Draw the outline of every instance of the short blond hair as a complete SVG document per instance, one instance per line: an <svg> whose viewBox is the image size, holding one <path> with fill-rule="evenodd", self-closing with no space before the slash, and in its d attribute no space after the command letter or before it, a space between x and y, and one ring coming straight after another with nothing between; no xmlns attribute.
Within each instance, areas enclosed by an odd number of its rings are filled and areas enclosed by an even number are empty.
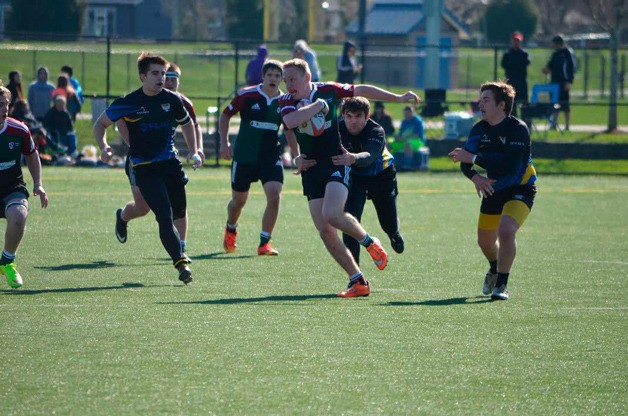
<svg viewBox="0 0 628 416"><path fill-rule="evenodd" d="M305 60L298 58L294 58L283 63L283 66L284 72L287 68L292 67L296 68L300 70L305 74L310 74L311 76L311 72L309 66Z"/></svg>

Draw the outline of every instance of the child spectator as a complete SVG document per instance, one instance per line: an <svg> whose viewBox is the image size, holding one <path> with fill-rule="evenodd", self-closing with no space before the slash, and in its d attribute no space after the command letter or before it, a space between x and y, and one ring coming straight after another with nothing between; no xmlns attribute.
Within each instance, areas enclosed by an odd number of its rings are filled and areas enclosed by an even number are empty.
<svg viewBox="0 0 628 416"><path fill-rule="evenodd" d="M61 73L67 75L69 79L71 85L74 89L81 105L84 104L85 100L83 93L83 89L78 79L74 77L73 71L73 67L70 65L64 65L61 69Z"/></svg>
<svg viewBox="0 0 628 416"><path fill-rule="evenodd" d="M81 105L77 95L74 89L70 84L70 82L66 74L63 74L58 77L57 82L57 88L53 89L52 96L53 100L58 95L62 95L66 100L67 105L67 109L71 116L73 122L76 121L76 114L80 111Z"/></svg>

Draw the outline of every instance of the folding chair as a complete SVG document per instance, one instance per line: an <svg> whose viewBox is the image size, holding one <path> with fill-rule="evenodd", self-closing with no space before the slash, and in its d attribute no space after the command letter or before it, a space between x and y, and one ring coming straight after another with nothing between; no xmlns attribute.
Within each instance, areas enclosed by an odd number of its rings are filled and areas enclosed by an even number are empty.
<svg viewBox="0 0 628 416"><path fill-rule="evenodd" d="M425 133L426 137L433 138L440 138L441 126L441 120L428 120L431 118L436 118L441 117L449 110L448 106L444 104L446 101L446 89L425 89L425 93L424 100L421 107L420 116L424 119Z"/></svg>
<svg viewBox="0 0 628 416"><path fill-rule="evenodd" d="M546 139L549 129L555 124L551 118L553 114L560 108L559 101L559 84L535 84L532 88L532 94L530 103L526 103L521 106L521 116L524 121L530 127L530 131L536 133L537 137L541 138L541 131L537 123L534 122L535 119L543 121L546 126L543 130L543 138Z"/></svg>
<svg viewBox="0 0 628 416"><path fill-rule="evenodd" d="M425 89L424 103L425 103L421 110L421 116L425 118L442 116L448 110L448 106L444 105L444 102L446 102L446 89Z"/></svg>

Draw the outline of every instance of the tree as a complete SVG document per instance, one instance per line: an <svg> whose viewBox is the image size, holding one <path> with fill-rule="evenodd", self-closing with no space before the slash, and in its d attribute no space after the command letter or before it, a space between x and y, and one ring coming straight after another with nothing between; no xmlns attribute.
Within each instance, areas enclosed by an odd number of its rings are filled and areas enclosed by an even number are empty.
<svg viewBox="0 0 628 416"><path fill-rule="evenodd" d="M301 38L306 39L308 35L309 16L308 15L308 0L286 0L281 2L281 21L279 24L279 31L280 39L291 41Z"/></svg>
<svg viewBox="0 0 628 416"><path fill-rule="evenodd" d="M216 11L211 0L179 0L178 2L162 1L163 6L175 20L176 26L175 34L177 38L184 39L191 39L195 40L206 39L209 35L208 24Z"/></svg>
<svg viewBox="0 0 628 416"><path fill-rule="evenodd" d="M226 11L225 15L227 34L232 39L243 39L258 40L263 38L263 0L225 0Z"/></svg>
<svg viewBox="0 0 628 416"><path fill-rule="evenodd" d="M618 66L618 51L619 39L622 29L628 22L628 0L584 0L594 21L605 31L609 34L609 46L611 58L610 79L609 109L607 130L610 132L616 131L618 126L617 115Z"/></svg>
<svg viewBox="0 0 628 416"><path fill-rule="evenodd" d="M537 10L535 4L530 0L492 0L487 7L481 22L480 27L485 28L486 37L489 42L497 44L507 43L513 31L521 31L525 38L535 34L537 22Z"/></svg>
<svg viewBox="0 0 628 416"><path fill-rule="evenodd" d="M53 1L45 0L11 0L10 5L10 11L7 17L7 31L14 32L56 33L60 34L77 35L81 33L83 16L85 7L85 0L57 0Z"/></svg>

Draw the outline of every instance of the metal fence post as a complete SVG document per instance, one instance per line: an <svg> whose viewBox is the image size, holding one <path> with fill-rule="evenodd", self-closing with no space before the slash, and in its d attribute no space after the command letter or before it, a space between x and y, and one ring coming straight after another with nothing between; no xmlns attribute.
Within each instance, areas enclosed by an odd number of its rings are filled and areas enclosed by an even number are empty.
<svg viewBox="0 0 628 416"><path fill-rule="evenodd" d="M219 96L217 99L217 113L215 123L215 131L214 135L215 143L216 154L215 159L215 166L219 166L220 158L220 146L219 123L219 118L220 110L222 106L222 100Z"/></svg>
<svg viewBox="0 0 628 416"><path fill-rule="evenodd" d="M601 70L600 79L600 96L603 97L605 96L605 82L606 60L604 55L600 55L601 60L600 63Z"/></svg>
<svg viewBox="0 0 628 416"><path fill-rule="evenodd" d="M583 86L584 92L584 99L588 99L588 92L589 70L589 55L586 49L584 52L584 76L583 80L584 84Z"/></svg>
<svg viewBox="0 0 628 416"><path fill-rule="evenodd" d="M235 70L234 89L237 89L239 76L239 47L240 49L239 41L235 41Z"/></svg>
<svg viewBox="0 0 628 416"><path fill-rule="evenodd" d="M498 47L496 46L494 46L494 75L493 79L496 80L498 79L498 73L497 75L498 65Z"/></svg>
<svg viewBox="0 0 628 416"><path fill-rule="evenodd" d="M106 41L107 48L106 61L106 102L108 106L108 101L110 94L110 85L111 63L111 40L110 36L107 36Z"/></svg>
<svg viewBox="0 0 628 416"><path fill-rule="evenodd" d="M620 70L618 75L618 82L619 86L620 96L623 100L624 96L624 86L625 76L626 56L622 54L621 59Z"/></svg>

